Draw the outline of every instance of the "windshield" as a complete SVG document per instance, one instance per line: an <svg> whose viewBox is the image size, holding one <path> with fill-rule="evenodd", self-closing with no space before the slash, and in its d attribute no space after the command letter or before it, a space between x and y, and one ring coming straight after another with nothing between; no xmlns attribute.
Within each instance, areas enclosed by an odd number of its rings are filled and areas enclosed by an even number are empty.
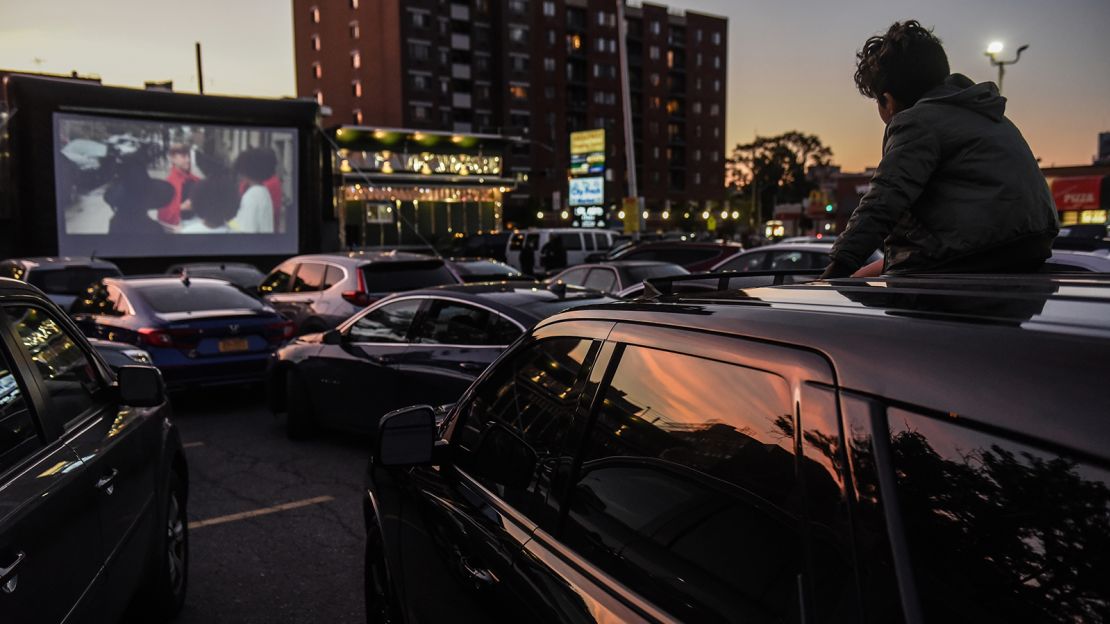
<svg viewBox="0 0 1110 624"><path fill-rule="evenodd" d="M456 283L459 282L441 260L431 260L418 262L387 262L365 265L361 267L367 291L371 293L396 292Z"/></svg>
<svg viewBox="0 0 1110 624"><path fill-rule="evenodd" d="M120 275L120 271L113 269L97 269L86 267L70 267L55 269L34 269L28 273L28 282L48 294L72 295L82 294L91 285L106 277L115 277Z"/></svg>
<svg viewBox="0 0 1110 624"><path fill-rule="evenodd" d="M238 309L260 310L266 307L264 303L244 293L231 284L203 283L194 282L189 286L180 283L164 284L135 285L134 291L157 313L197 312L213 310Z"/></svg>
<svg viewBox="0 0 1110 624"><path fill-rule="evenodd" d="M639 266L629 267L625 268L632 283L640 282L646 279L689 274L688 270L681 266L668 264L660 264L662 265Z"/></svg>
<svg viewBox="0 0 1110 624"><path fill-rule="evenodd" d="M483 276L498 275L520 275L519 271L509 266L499 262L493 261L468 261L455 264L457 271L464 276L470 276L479 275Z"/></svg>

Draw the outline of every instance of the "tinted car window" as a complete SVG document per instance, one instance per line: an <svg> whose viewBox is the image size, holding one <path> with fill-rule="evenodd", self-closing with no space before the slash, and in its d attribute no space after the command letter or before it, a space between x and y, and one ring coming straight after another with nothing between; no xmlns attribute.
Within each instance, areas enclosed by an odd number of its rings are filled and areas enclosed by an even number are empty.
<svg viewBox="0 0 1110 624"><path fill-rule="evenodd" d="M0 471L4 470L29 453L34 446L30 441L37 439L37 431L20 385L11 365L4 353L0 351Z"/></svg>
<svg viewBox="0 0 1110 624"><path fill-rule="evenodd" d="M523 244L524 239L524 235L520 233L516 233L511 236L510 240L509 249L512 251L516 251L520 250Z"/></svg>
<svg viewBox="0 0 1110 624"><path fill-rule="evenodd" d="M604 234L596 233L596 232L592 234L597 250L605 251L609 249L609 242L607 238Z"/></svg>
<svg viewBox="0 0 1110 624"><path fill-rule="evenodd" d="M136 284L132 286L132 292L145 301L155 313L195 312L226 309L261 309L264 304L229 284L223 283L206 283L193 281L189 286L179 283L168 283Z"/></svg>
<svg viewBox="0 0 1110 624"><path fill-rule="evenodd" d="M623 256L622 259L637 260L654 260L682 265L691 264L707 260L716 257L719 253L718 249L680 248L661 248L657 249L650 249L634 250Z"/></svg>
<svg viewBox="0 0 1110 624"><path fill-rule="evenodd" d="M475 345L507 345L510 341L504 341L504 336L495 336L493 332L499 328L494 326L500 315L485 309L461 303L433 298L428 303L412 336L413 342L428 344Z"/></svg>
<svg viewBox="0 0 1110 624"><path fill-rule="evenodd" d="M315 263L306 263L299 265L292 283L291 292L312 292L321 290L327 266L323 264Z"/></svg>
<svg viewBox="0 0 1110 624"><path fill-rule="evenodd" d="M106 277L113 277L121 275L118 270L108 269L99 269L80 267L67 267L55 269L36 269L29 272L28 277L28 282L46 293L53 294L76 295L82 294L89 286Z"/></svg>
<svg viewBox="0 0 1110 624"><path fill-rule="evenodd" d="M559 279L567 284L578 286L582 286L585 282L589 269L583 268L569 270L560 275Z"/></svg>
<svg viewBox="0 0 1110 624"><path fill-rule="evenodd" d="M361 267L368 292L397 292L441 285L458 283L455 277L442 261L434 260L423 262L389 263L369 264Z"/></svg>
<svg viewBox="0 0 1110 624"><path fill-rule="evenodd" d="M264 294L287 292L292 278L292 272L294 265L287 263L280 266L270 273L262 282L259 287L259 291Z"/></svg>
<svg viewBox="0 0 1110 624"><path fill-rule="evenodd" d="M781 270L800 269L823 268L828 264L828 255L801 251L779 251L771 254L769 270Z"/></svg>
<svg viewBox="0 0 1110 624"><path fill-rule="evenodd" d="M114 301L109 301L108 290L106 284L97 284L87 288L82 297L75 300L71 307L71 311L75 314L79 313L97 315L107 315L114 314Z"/></svg>
<svg viewBox="0 0 1110 624"><path fill-rule="evenodd" d="M791 393L785 379L766 372L679 354L631 346L625 348L584 447L580 472L573 486L562 540L596 565L684 621L784 622L796 620L799 613L797 590L800 560Z"/></svg>
<svg viewBox="0 0 1110 624"><path fill-rule="evenodd" d="M0 264L0 277L16 279L22 279L23 270L18 265L13 262L4 262Z"/></svg>
<svg viewBox="0 0 1110 624"><path fill-rule="evenodd" d="M558 338L539 342L518 353L510 360L502 362L475 390L470 402L460 409L460 427L452 442L457 444L459 466L477 478L496 494L542 524L549 524L558 503L555 497L549 497L555 480L569 469L570 458L564 448L587 377L586 363L593 358L594 341L577 338Z"/></svg>
<svg viewBox="0 0 1110 624"><path fill-rule="evenodd" d="M343 280L344 274L342 269L333 265L327 265L327 268L323 284L321 289L326 290L334 286Z"/></svg>
<svg viewBox="0 0 1110 624"><path fill-rule="evenodd" d="M596 268L591 270L584 284L585 287L607 292L616 289L617 276L611 269Z"/></svg>
<svg viewBox="0 0 1110 624"><path fill-rule="evenodd" d="M744 254L729 261L720 267L717 271L728 271L747 272L763 270L764 265L767 255L765 252L756 252L754 253Z"/></svg>
<svg viewBox="0 0 1110 624"><path fill-rule="evenodd" d="M561 233L557 235L561 240L565 250L582 250L582 241L579 233Z"/></svg>
<svg viewBox="0 0 1110 624"><path fill-rule="evenodd" d="M349 336L351 340L358 342L391 343L403 343L407 341L407 336L412 323L423 302L419 299L409 299L384 305L368 312L356 321L349 330Z"/></svg>
<svg viewBox="0 0 1110 624"><path fill-rule="evenodd" d="M641 282L647 279L659 277L665 277L689 274L689 271L679 265L669 264L663 264L659 265L626 267L625 271L627 272L631 284Z"/></svg>
<svg viewBox="0 0 1110 624"><path fill-rule="evenodd" d="M6 306L5 310L25 350L36 365L50 399L51 413L66 425L96 405L101 385L93 363L75 341L51 315L41 308L30 306Z"/></svg>
<svg viewBox="0 0 1110 624"><path fill-rule="evenodd" d="M907 541L926 621L1016 622L1021 621L1058 622L1104 621L1110 614L1110 563L1110 470L1071 458L906 411L889 410L892 453Z"/></svg>

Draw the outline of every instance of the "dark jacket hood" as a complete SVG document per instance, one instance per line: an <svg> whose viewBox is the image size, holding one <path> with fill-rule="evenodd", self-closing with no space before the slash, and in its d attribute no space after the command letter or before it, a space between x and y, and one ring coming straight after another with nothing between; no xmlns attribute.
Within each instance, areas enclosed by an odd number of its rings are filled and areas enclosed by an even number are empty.
<svg viewBox="0 0 1110 624"><path fill-rule="evenodd" d="M997 122L1002 120L1005 112L1006 98L1000 95L996 86L993 82L975 83L963 74L951 74L938 86L925 94L917 103L933 103L959 106L979 113Z"/></svg>

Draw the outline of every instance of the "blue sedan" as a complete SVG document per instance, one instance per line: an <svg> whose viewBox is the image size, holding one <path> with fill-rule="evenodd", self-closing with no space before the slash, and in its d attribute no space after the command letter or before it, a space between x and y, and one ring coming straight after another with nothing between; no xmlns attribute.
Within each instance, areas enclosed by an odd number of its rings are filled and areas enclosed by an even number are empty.
<svg viewBox="0 0 1110 624"><path fill-rule="evenodd" d="M271 354L292 336L293 326L268 305L226 281L206 278L140 277L136 278L105 278L90 288L85 297L75 302L71 312L86 336L136 345L148 352L170 387L229 384L262 380Z"/></svg>

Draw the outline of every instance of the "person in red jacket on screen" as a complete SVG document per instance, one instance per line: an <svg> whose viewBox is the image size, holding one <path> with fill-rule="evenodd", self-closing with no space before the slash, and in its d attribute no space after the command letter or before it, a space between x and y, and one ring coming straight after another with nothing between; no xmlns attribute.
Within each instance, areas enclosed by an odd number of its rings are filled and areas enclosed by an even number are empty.
<svg viewBox="0 0 1110 624"><path fill-rule="evenodd" d="M168 151L168 157L172 166L165 180L174 187L174 194L170 202L158 210L158 220L169 225L179 225L181 221L182 202L187 199L187 189L201 179L192 173L191 155L189 147L181 144L173 144Z"/></svg>

